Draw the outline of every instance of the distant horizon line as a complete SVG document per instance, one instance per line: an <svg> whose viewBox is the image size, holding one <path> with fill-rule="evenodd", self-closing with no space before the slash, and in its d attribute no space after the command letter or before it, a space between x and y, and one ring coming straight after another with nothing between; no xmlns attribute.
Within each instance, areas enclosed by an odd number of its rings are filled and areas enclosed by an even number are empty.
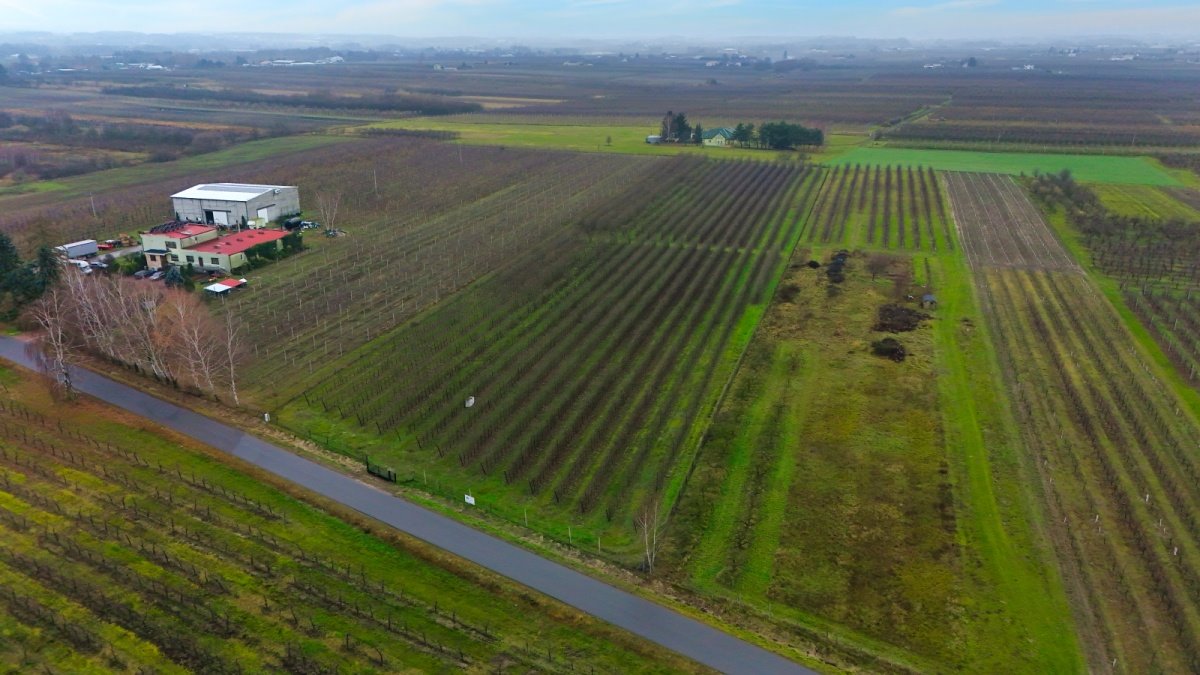
<svg viewBox="0 0 1200 675"><path fill-rule="evenodd" d="M733 35L716 37L669 34L654 36L569 37L531 36L497 36L467 35L409 36L386 33L263 31L145 31L123 30L63 31L24 29L0 31L0 41L24 36L55 37L137 36L154 37L269 36L310 40L354 40L430 42L463 41L502 43L512 46L523 46L521 42L535 42L542 46L552 45L558 48L569 48L578 44L668 42L691 42L697 46L751 41L759 43L797 43L838 40L871 43L904 42L919 44L955 43L960 44L994 44L1015 46L1056 42L1078 42L1102 40L1115 40L1136 42L1167 41L1174 43L1194 42L1200 48L1200 34L1126 33L1105 33L1053 36L1021 36L976 38L964 37L909 37L905 36L869 37L847 34L776 35L758 34Z"/></svg>

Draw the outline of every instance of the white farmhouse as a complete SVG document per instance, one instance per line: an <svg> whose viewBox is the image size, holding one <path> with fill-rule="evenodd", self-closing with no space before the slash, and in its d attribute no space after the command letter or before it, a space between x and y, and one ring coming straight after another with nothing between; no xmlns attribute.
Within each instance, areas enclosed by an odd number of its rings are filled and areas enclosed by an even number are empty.
<svg viewBox="0 0 1200 675"><path fill-rule="evenodd" d="M282 216L291 216L301 213L298 188L294 186L262 185L225 183L199 184L173 195L172 199L177 220L221 226L239 226L262 227Z"/></svg>
<svg viewBox="0 0 1200 675"><path fill-rule="evenodd" d="M703 145L708 146L724 147L732 144L734 133L734 129L725 127L704 130L702 134L702 139Z"/></svg>

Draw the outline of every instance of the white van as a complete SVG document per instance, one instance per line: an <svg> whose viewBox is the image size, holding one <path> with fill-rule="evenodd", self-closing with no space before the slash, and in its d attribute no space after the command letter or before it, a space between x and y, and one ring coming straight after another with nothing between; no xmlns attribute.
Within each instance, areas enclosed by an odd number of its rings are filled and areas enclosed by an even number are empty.
<svg viewBox="0 0 1200 675"><path fill-rule="evenodd" d="M79 259L67 259L67 264L75 266L82 274L91 274L92 270L88 261Z"/></svg>

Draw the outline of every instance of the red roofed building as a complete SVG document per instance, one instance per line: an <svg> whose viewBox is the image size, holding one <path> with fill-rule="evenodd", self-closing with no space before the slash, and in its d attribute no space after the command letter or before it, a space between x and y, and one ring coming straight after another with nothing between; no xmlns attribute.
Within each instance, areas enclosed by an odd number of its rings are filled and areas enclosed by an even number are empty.
<svg viewBox="0 0 1200 675"><path fill-rule="evenodd" d="M152 269L162 269L173 263L179 263L179 254L182 250L217 238L218 234L216 228L199 224L173 221L153 227L141 237L144 255L146 255L148 267Z"/></svg>
<svg viewBox="0 0 1200 675"><path fill-rule="evenodd" d="M261 244L272 243L278 248L282 247L280 241L290 233L277 229L252 229L225 235L199 243L180 252L179 264L192 263L197 269L220 269L228 273L247 264L246 251Z"/></svg>
<svg viewBox="0 0 1200 675"><path fill-rule="evenodd" d="M276 249L281 247L280 240L289 235L287 231L279 229L249 229L221 235L215 227L190 222L172 221L155 227L142 235L143 251L146 255L148 266L153 269L163 269L171 265L185 266L190 263L197 270L221 270L229 274L248 263L246 251L260 244L274 243Z"/></svg>

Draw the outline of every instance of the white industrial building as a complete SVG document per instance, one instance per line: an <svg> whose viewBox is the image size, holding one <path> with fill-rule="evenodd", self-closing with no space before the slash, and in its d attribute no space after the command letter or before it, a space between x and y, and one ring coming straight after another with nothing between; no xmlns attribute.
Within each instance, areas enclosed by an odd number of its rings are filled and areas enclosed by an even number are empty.
<svg viewBox="0 0 1200 675"><path fill-rule="evenodd" d="M262 185L226 183L213 183L197 185L172 196L176 220L220 226L243 227L262 227L282 216L291 216L301 213L298 188L294 186Z"/></svg>

